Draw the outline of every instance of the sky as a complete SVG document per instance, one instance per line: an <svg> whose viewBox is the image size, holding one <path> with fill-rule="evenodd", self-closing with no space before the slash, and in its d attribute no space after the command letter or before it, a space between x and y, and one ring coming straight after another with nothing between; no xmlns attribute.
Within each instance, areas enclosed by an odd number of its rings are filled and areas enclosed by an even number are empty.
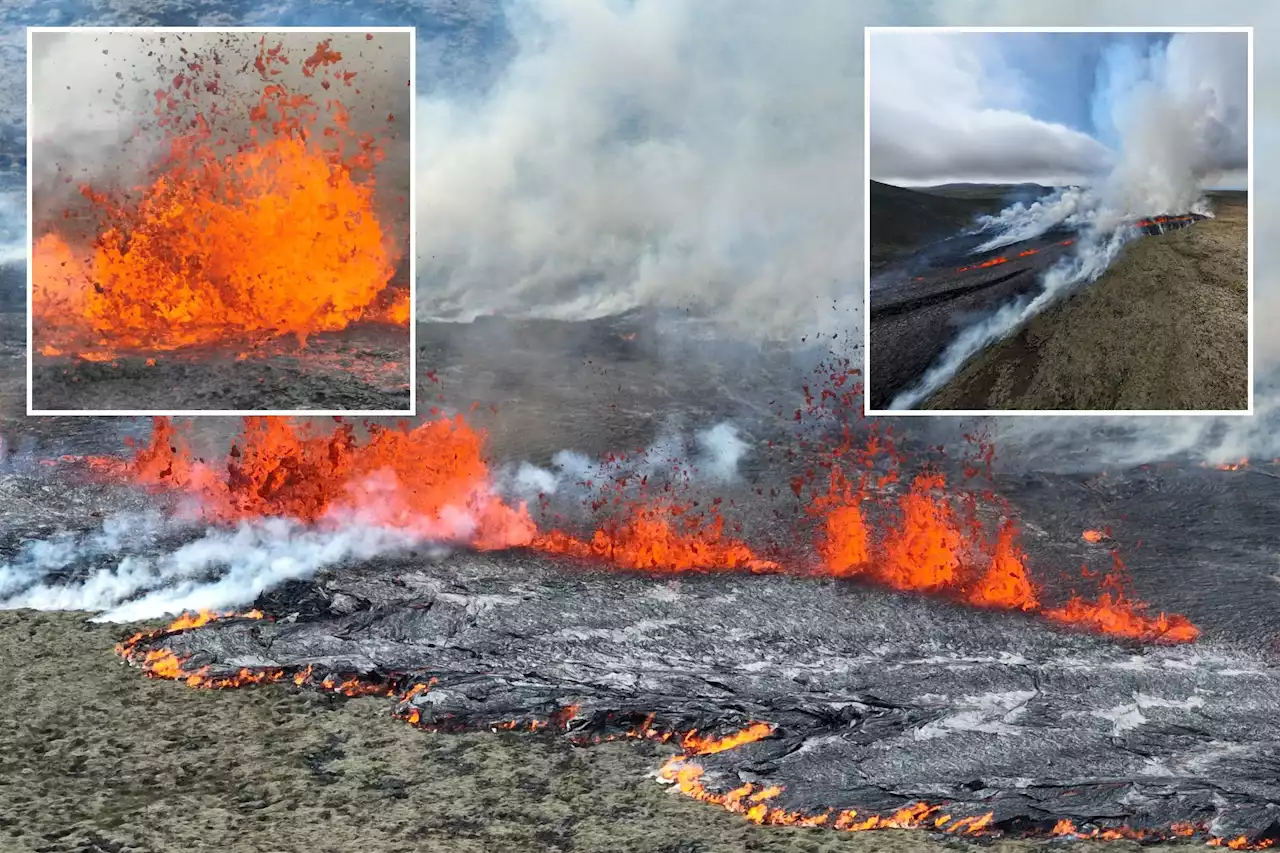
<svg viewBox="0 0 1280 853"><path fill-rule="evenodd" d="M1248 45L1245 33L1066 33L1062 32L953 33L919 30L871 33L869 67L871 178L905 186L963 182L1032 182L1055 185L1092 182L1105 175L1138 139L1151 139L1152 128L1136 128L1137 118L1158 110L1170 124L1156 133L1171 132L1189 137L1197 147L1194 165L1206 186L1246 187L1248 110Z"/></svg>

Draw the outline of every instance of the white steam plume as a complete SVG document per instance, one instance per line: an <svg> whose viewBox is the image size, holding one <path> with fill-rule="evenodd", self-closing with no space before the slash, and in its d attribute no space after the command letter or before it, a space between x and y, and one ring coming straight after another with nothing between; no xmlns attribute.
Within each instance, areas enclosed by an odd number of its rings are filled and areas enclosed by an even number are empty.
<svg viewBox="0 0 1280 853"><path fill-rule="evenodd" d="M694 484L731 482L737 478L739 464L750 449L733 424L724 422L693 434L691 441L669 426L645 451L628 457L613 456L597 461L575 451L563 450L554 455L550 470L527 462L507 469L499 477L499 492L531 502L540 498L568 494L581 499L595 496L623 481L635 482L643 478L654 485L677 480Z"/></svg>
<svg viewBox="0 0 1280 853"><path fill-rule="evenodd" d="M1046 308L1082 284L1093 282L1106 271L1127 241L1137 235L1137 229L1131 226L1119 226L1105 233L1092 228L1078 238L1076 255L1065 257L1044 273L1040 292L1031 299L1022 298L1001 307L995 313L965 329L951 342L935 364L928 369L918 383L898 395L888 407L893 410L903 410L915 408L944 385L976 354L989 345L1003 339Z"/></svg>
<svg viewBox="0 0 1280 853"><path fill-rule="evenodd" d="M443 551L451 545L468 542L480 524L471 507L444 506L436 517L425 516L408 505L390 472L379 472L348 486L346 500L313 525L281 517L242 522L237 528L198 528L188 521L163 516L157 512L118 514L105 519L101 528L90 532L64 532L44 540L28 541L8 563L0 564L0 608L97 611L104 621L132 621L196 610L220 610L245 606L263 592L289 580L310 578L321 570L349 561L362 561L422 547ZM486 484L471 496L481 502L488 496ZM176 548L170 543L187 540Z"/></svg>
<svg viewBox="0 0 1280 853"><path fill-rule="evenodd" d="M101 530L78 534L64 533L47 540L28 543L11 562L0 567L0 607L98 611L98 621L134 621L199 610L223 610L246 606L262 593L288 580L309 578L322 569L350 561L366 560L402 551L421 544L420 538L403 530L354 524L315 528L285 519L269 519L242 524L234 529L209 529L200 537L166 553L156 553L156 538L180 530L176 523L153 514L129 514L106 518Z"/></svg>
<svg viewBox="0 0 1280 853"><path fill-rule="evenodd" d="M858 304L861 109L859 4L816 2L744 4L731 0L608 2L604 0L517 0L507 17L519 50L498 84L479 98L434 93L419 101L419 275L433 284L419 295L423 316L466 320L488 313L584 319L644 306L705 308L753 336L811 329L836 295Z"/></svg>
<svg viewBox="0 0 1280 853"><path fill-rule="evenodd" d="M26 210L25 191L0 191L0 266L25 262L26 254Z"/></svg>

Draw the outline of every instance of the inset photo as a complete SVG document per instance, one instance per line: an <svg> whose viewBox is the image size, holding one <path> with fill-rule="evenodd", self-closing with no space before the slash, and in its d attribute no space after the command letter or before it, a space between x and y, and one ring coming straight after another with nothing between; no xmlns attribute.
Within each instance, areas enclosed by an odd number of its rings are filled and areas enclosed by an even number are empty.
<svg viewBox="0 0 1280 853"><path fill-rule="evenodd" d="M30 233L28 337L28 414L411 414L415 405L413 297L413 27L363 29L35 28L28 31L28 194Z"/></svg>
<svg viewBox="0 0 1280 853"><path fill-rule="evenodd" d="M1246 28L1139 30L1003 30L944 28L868 28L866 32L866 344L868 414L1250 414L1252 410L1252 29Z"/></svg>

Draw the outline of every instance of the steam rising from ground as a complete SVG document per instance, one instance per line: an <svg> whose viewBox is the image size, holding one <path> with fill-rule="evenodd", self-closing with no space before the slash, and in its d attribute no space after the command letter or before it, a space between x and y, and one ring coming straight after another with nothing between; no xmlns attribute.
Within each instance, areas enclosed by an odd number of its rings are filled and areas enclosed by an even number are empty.
<svg viewBox="0 0 1280 853"><path fill-rule="evenodd" d="M617 489L619 483L645 481L647 485L657 488L670 483L697 483L720 484L731 482L738 476L738 465L750 449L733 424L724 421L708 429L694 433L691 439L684 437L674 426L668 426L649 447L631 456L612 456L602 460L595 460L575 451L563 450L555 454L549 470L527 462L505 469L500 478L502 492L516 498L531 502L554 496L590 501L607 489Z"/></svg>
<svg viewBox="0 0 1280 853"><path fill-rule="evenodd" d="M268 519L242 524L233 530L209 529L197 536L191 527L153 513L129 514L108 517L99 531L60 534L47 540L28 542L9 564L0 566L0 607L99 611L98 620L127 622L156 618L189 610L221 610L245 606L263 592L289 580L310 578L320 569L406 550L419 543L404 531L352 523L329 528L309 528L288 519ZM180 537L187 539L183 545L165 547ZM64 575L77 567L74 578ZM95 566L84 574L85 563Z"/></svg>
<svg viewBox="0 0 1280 853"><path fill-rule="evenodd" d="M21 191L0 191L0 265L23 263L27 255L25 194Z"/></svg>
<svg viewBox="0 0 1280 853"><path fill-rule="evenodd" d="M1089 227L1077 242L1076 254L1065 257L1044 273L1040 292L1031 298L1020 298L999 308L992 314L963 330L949 345L937 362L928 369L918 383L896 397L888 408L898 410L914 408L942 387L975 355L987 346L1007 337L1036 315L1081 285L1091 283L1103 274L1119 254L1124 244L1140 232L1131 225L1122 225L1105 232L1094 226Z"/></svg>
<svg viewBox="0 0 1280 853"><path fill-rule="evenodd" d="M254 519L228 529L167 516L157 511L120 513L107 517L98 530L65 531L46 539L25 542L7 564L0 564L0 608L97 611L101 621L139 621L188 611L233 609L247 606L261 594L289 580L308 579L323 569L411 551L445 553L451 545L469 540L478 522L473 511L446 507L438 519L408 522L407 509L396 505L397 488L376 474L352 486L350 505L344 504L312 526L287 518ZM557 454L550 471L526 463L509 469L499 480L506 494L531 500L541 495L589 500L626 478L647 479L655 489L669 483L723 483L733 480L748 447L732 424L722 423L687 437L673 426L635 457L596 461L568 450Z"/></svg>
<svg viewBox="0 0 1280 853"><path fill-rule="evenodd" d="M815 317L831 313L830 296L857 305L859 174L856 155L861 133L859 94L861 19L854 3L748 4L727 1L620 3L525 0L509 17L519 51L496 87L475 100L432 94L419 103L419 272L433 286L419 294L424 316L467 320L489 312L581 320L644 305L706 308L755 335L812 328Z"/></svg>

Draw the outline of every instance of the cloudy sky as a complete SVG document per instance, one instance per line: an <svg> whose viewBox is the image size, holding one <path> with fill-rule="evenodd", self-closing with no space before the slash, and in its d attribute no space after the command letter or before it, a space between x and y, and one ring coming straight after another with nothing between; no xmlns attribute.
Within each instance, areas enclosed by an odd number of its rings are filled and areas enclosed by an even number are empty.
<svg viewBox="0 0 1280 853"><path fill-rule="evenodd" d="M1133 129L1134 118L1156 102L1162 115L1179 117L1181 132L1193 138L1198 148L1197 168L1208 185L1244 187L1247 164L1248 45L1245 33L960 33L919 30L871 32L869 62L871 177L900 185L923 185L962 181L995 182L1084 183L1105 175L1134 139L1150 138L1151 129Z"/></svg>

